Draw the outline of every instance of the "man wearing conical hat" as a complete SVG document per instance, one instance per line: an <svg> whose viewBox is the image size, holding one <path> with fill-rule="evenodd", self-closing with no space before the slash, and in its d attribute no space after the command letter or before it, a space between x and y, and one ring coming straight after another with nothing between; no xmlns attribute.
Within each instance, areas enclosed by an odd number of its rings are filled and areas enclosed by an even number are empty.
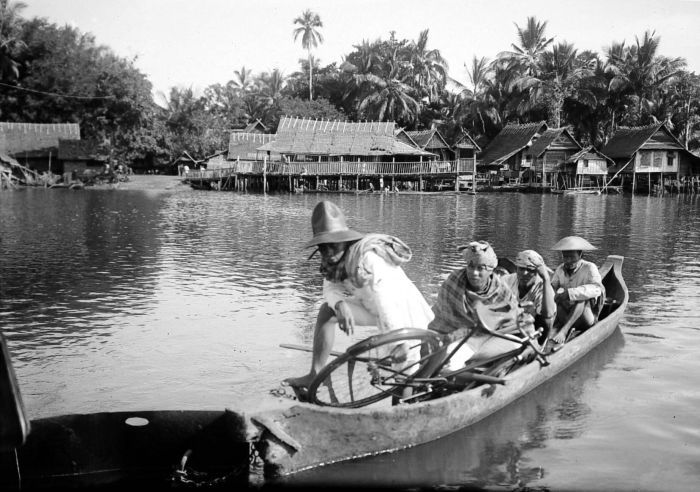
<svg viewBox="0 0 700 492"><path fill-rule="evenodd" d="M515 293L521 306L524 306L526 311L535 318L535 325L544 329L545 340L553 336L552 329L556 313L556 304L554 298L554 292L551 282L550 274L551 270L547 267L541 255L533 250L523 250L517 254L514 261L516 272L507 274L502 277L502 281Z"/></svg>
<svg viewBox="0 0 700 492"><path fill-rule="evenodd" d="M562 252L563 263L557 267L552 277L552 286L555 291L555 300L557 307L554 342L561 344L565 342L570 330L574 328L584 330L593 325L597 320L598 303L604 298L604 289L599 271L596 265L583 259L583 252L598 249L582 238L577 236L567 236L556 243L551 249Z"/></svg>
<svg viewBox="0 0 700 492"><path fill-rule="evenodd" d="M318 313L314 334L312 362L310 372L304 376L286 379L285 383L296 388L308 388L316 374L324 367L334 343L336 326L348 335L353 333L355 326L375 326L381 332L402 328L425 328L433 318L433 313L423 296L402 269L402 265L411 259L411 249L397 237L380 234L365 234L352 230L347 226L344 214L332 201L322 201L315 206L311 217L313 236L304 246L316 248L309 259L318 251L321 257L320 272L324 275L323 288L324 303ZM407 356L410 363L419 359L420 354L418 349Z"/></svg>

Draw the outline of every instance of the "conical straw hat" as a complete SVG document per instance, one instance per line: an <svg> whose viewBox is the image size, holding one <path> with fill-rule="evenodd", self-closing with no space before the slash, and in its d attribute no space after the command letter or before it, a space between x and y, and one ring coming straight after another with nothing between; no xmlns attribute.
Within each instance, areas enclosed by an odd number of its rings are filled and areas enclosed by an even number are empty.
<svg viewBox="0 0 700 492"><path fill-rule="evenodd" d="M551 249L561 251L577 251L575 250L584 251L594 250L599 249L592 245L586 240L578 236L567 236L562 239L555 244Z"/></svg>

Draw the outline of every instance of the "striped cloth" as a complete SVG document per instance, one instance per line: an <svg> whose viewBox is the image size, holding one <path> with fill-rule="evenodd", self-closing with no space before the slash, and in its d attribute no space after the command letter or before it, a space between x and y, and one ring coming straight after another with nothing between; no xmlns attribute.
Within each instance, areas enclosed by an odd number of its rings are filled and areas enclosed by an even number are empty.
<svg viewBox="0 0 700 492"><path fill-rule="evenodd" d="M477 324L477 317L474 307L474 303L479 301L492 311L501 317L510 318L510 322L500 328L500 331L509 331L516 326L516 319L518 311L518 302L516 297L497 275L492 275L489 286L486 292L482 294L478 294L468 289L467 270L464 268L451 273L443 283L438 292L438 298L432 309L436 317L427 328L445 334L449 334L461 329L466 329L467 333L473 331Z"/></svg>

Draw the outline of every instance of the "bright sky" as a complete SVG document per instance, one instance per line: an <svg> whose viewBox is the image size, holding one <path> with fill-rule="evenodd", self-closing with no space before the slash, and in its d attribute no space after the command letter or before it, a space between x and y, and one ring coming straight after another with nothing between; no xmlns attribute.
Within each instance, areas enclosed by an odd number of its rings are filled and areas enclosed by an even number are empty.
<svg viewBox="0 0 700 492"><path fill-rule="evenodd" d="M95 36L97 43L108 46L119 56L130 58L136 56L136 65L154 85L154 91L168 93L171 87L191 87L198 90L215 83L225 83L233 78L233 72L244 66L255 74L279 67L286 76L299 69L299 59L307 57L299 41L293 42L293 20L308 8L320 15L324 42L314 52L322 66L338 61L363 40L387 39L392 29L398 38L415 40L421 30L430 29L428 48L438 48L449 64L450 76L462 82L468 82L464 66L474 55L492 58L517 42L515 24L525 26L528 15L547 22L546 34L556 40L573 43L578 50L590 49L600 53L615 41L635 42L635 36L642 38L645 30L654 30L661 39L660 54L685 58L691 71L700 72L700 0L357 0L24 0L29 6L22 12L25 17L41 16L58 25L69 24Z"/></svg>

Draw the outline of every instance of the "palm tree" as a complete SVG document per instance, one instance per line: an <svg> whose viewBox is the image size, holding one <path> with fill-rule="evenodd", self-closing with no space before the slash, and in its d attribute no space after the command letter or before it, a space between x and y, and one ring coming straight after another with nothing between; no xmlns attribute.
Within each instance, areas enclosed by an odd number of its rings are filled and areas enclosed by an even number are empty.
<svg viewBox="0 0 700 492"><path fill-rule="evenodd" d="M324 27L319 15L307 9L301 16L294 19L294 24L301 25L293 31L295 42L301 34L302 47L307 50L309 63L309 100L313 100L312 72L311 48L316 47L323 42L323 37L317 28Z"/></svg>
<svg viewBox="0 0 700 492"><path fill-rule="evenodd" d="M444 88L447 78L448 65L438 49L427 50L429 29L426 29L419 34L418 40L410 45L409 50L409 62L413 75L414 87L425 94L429 101L435 101Z"/></svg>
<svg viewBox="0 0 700 492"><path fill-rule="evenodd" d="M19 77L18 64L14 58L16 50L23 47L26 44L19 38L22 19L19 13L28 6L23 2L12 2L8 0L0 0L0 79L15 79Z"/></svg>
<svg viewBox="0 0 700 492"><path fill-rule="evenodd" d="M252 70L244 68L246 66L242 66L240 70L234 71L234 80L232 81L235 87L242 93L246 93L253 88L254 82L251 76Z"/></svg>
<svg viewBox="0 0 700 492"><path fill-rule="evenodd" d="M616 44L607 49L608 64L607 71L611 76L608 89L612 93L627 97L635 111L636 123L640 123L645 113L651 117L656 105L659 92L667 83L680 74L686 63L682 57L672 58L657 55L660 39L655 37L655 32L646 31L642 40L635 36L636 44L629 47L624 47L624 42Z"/></svg>
<svg viewBox="0 0 700 492"><path fill-rule="evenodd" d="M503 52L499 54L499 58L505 58L529 75L536 75L541 57L549 45L553 42L554 38L546 38L545 31L547 24L547 20L541 23L534 17L528 17L526 27L522 28L516 24L517 33L520 45L511 44L513 51Z"/></svg>
<svg viewBox="0 0 700 492"><path fill-rule="evenodd" d="M521 108L523 113L543 103L547 109L549 124L556 128L561 127L561 116L565 100L576 96L580 81L594 75L593 67L578 59L577 51L572 44L564 42L553 46L551 51L543 53L538 71L540 76L526 74L516 80L516 87L527 94L527 98L522 101Z"/></svg>

